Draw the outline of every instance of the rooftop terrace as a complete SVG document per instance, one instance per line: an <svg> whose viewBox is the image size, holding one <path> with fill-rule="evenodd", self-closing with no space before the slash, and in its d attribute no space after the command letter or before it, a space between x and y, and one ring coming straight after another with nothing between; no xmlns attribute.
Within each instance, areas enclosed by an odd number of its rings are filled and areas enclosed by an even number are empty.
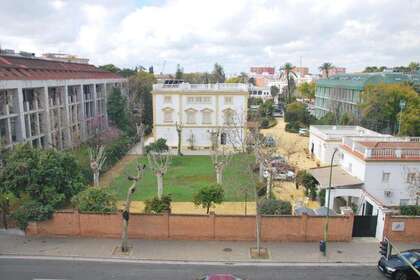
<svg viewBox="0 0 420 280"><path fill-rule="evenodd" d="M346 126L324 125L310 125L310 132L325 140L341 140L345 136L372 136L385 137L388 135L383 135L374 131L364 128L360 126Z"/></svg>
<svg viewBox="0 0 420 280"><path fill-rule="evenodd" d="M192 84L183 82L183 83L168 84L162 83L153 85L153 91L189 91L193 92L214 91L219 91L224 92L228 91L235 92L241 91L248 92L248 85L241 83L227 83L205 84Z"/></svg>
<svg viewBox="0 0 420 280"><path fill-rule="evenodd" d="M420 161L420 137L343 137L342 143L341 147L345 150L364 160L379 160L383 161L390 160L401 160Z"/></svg>

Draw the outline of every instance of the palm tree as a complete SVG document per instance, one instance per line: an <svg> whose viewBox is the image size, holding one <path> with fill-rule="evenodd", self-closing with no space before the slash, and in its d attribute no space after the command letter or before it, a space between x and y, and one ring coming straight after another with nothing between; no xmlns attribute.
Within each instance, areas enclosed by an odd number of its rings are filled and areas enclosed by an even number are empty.
<svg viewBox="0 0 420 280"><path fill-rule="evenodd" d="M331 64L333 63L326 62L322 64L319 68L319 69L321 72L325 72L327 80L329 77L329 71L333 68L335 67Z"/></svg>
<svg viewBox="0 0 420 280"><path fill-rule="evenodd" d="M287 103L290 103L291 101L291 81L294 80L294 77L297 78L297 76L295 72L293 71L294 67L291 63L285 63L280 69L281 73L280 78L286 78L287 82L287 89L288 99Z"/></svg>

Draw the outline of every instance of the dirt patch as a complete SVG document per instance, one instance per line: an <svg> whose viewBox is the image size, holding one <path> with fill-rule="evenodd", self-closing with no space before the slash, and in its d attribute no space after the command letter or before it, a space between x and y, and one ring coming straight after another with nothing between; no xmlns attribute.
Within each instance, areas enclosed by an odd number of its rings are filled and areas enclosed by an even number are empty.
<svg viewBox="0 0 420 280"><path fill-rule="evenodd" d="M116 177L120 176L128 164L139 157L138 155L129 155L129 154L125 156L120 160L110 169L104 174L100 177L100 185L104 187L108 187L113 181Z"/></svg>

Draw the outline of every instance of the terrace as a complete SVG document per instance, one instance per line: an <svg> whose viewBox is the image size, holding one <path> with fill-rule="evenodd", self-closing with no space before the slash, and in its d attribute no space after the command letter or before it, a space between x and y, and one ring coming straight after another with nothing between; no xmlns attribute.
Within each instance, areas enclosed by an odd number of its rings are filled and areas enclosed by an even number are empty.
<svg viewBox="0 0 420 280"><path fill-rule="evenodd" d="M341 147L345 150L352 153L360 158L364 160L420 160L420 137L343 137L342 143Z"/></svg>
<svg viewBox="0 0 420 280"><path fill-rule="evenodd" d="M248 92L248 85L240 83L227 83L205 84L192 84L182 82L184 83L165 83L157 84L153 85L153 90L157 91L158 90L168 91L166 90L174 91L189 91L193 92L206 91L244 91Z"/></svg>

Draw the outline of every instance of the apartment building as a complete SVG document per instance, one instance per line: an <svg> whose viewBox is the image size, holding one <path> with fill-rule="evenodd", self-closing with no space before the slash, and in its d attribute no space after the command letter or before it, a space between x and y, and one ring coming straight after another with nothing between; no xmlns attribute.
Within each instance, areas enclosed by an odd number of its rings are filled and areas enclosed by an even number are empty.
<svg viewBox="0 0 420 280"><path fill-rule="evenodd" d="M177 148L178 138L176 128L176 124L182 124L182 148L187 149L192 146L197 149L208 149L211 145L210 132L215 129L222 128L223 132L218 140L222 144L230 145L236 136L245 135L246 131L247 104L249 95L248 90L248 85L244 84L198 84L180 83L174 84L164 83L154 85L152 93L153 97L153 135L155 139L162 138L166 139L169 147Z"/></svg>
<svg viewBox="0 0 420 280"><path fill-rule="evenodd" d="M114 87L118 87L125 91L127 81L116 74L99 70L95 66L81 63L72 63L43 59L32 56L27 57L8 52L8 54L0 54L0 137L7 149L18 143L29 143L35 147L63 149L76 146L93 136L96 131L104 129L108 126L107 111L106 104L108 95Z"/></svg>
<svg viewBox="0 0 420 280"><path fill-rule="evenodd" d="M412 82L416 84L420 84L420 75L411 75L393 72L380 72L376 73L366 73L344 74L332 76L328 79L321 79L316 82L315 103L315 115L318 119L324 116L329 112L333 112L340 115L345 112L352 113L355 117L359 117L359 109L360 95L366 85L384 83L388 84L408 82Z"/></svg>

